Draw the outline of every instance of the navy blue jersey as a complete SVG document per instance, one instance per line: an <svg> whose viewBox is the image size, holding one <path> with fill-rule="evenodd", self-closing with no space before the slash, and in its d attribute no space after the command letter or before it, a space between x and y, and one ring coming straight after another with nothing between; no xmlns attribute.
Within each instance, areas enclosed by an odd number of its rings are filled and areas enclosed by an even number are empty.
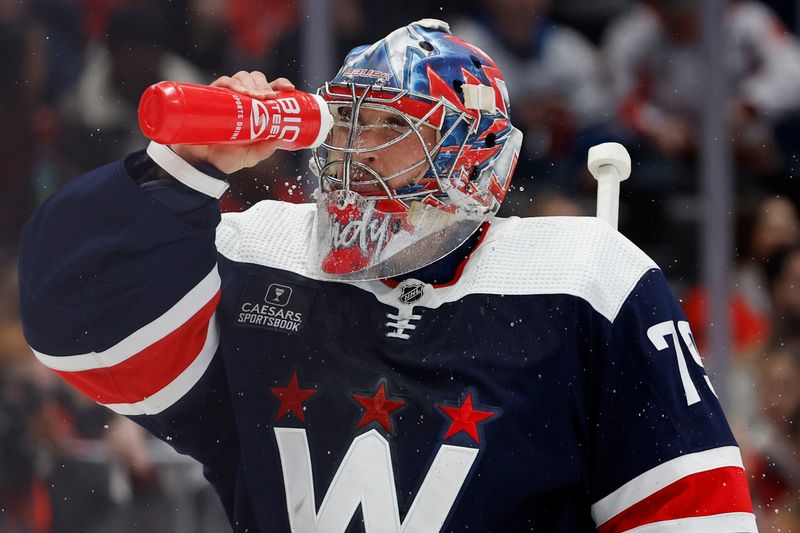
<svg viewBox="0 0 800 533"><path fill-rule="evenodd" d="M94 171L66 185L45 204L23 230L20 265L21 300L26 336L38 359L92 399L132 419L204 465L206 476L219 493L235 531L345 532L528 531L547 533L606 532L756 532L756 528L739 451L703 367L688 324L655 263L611 227L593 218L494 219L453 281L437 287L411 277L402 281L335 282L313 279L306 263L315 207L265 201L240 214L220 215L217 201L174 182L155 193L142 189L119 162Z"/></svg>

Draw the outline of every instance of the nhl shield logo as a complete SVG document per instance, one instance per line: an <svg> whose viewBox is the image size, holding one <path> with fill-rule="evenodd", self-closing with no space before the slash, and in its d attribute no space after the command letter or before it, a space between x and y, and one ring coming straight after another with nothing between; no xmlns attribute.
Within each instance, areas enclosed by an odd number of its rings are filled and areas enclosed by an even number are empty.
<svg viewBox="0 0 800 533"><path fill-rule="evenodd" d="M405 304L412 304L422 299L424 292L424 284L420 283L409 283L401 288L399 296L400 301Z"/></svg>

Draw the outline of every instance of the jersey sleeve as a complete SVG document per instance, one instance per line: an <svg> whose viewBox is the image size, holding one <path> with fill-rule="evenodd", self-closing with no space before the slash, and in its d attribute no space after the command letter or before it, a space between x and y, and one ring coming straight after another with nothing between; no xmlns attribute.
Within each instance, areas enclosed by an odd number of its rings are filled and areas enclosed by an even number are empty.
<svg viewBox="0 0 800 533"><path fill-rule="evenodd" d="M231 468L218 468L221 461L233 460L223 450L237 450L231 405L223 363L218 355L219 333L214 313L222 292L215 245L215 229L220 219L218 201L171 180L141 185L130 175L134 159L151 161L141 152L75 179L54 194L22 229L19 258L21 309L25 335L37 358L81 393L116 412L128 416L183 453L189 454L217 473ZM219 485L235 482L209 470L208 476Z"/></svg>
<svg viewBox="0 0 800 533"><path fill-rule="evenodd" d="M598 347L585 364L589 384L586 398L590 494L592 515L599 533L619 533L630 531L654 533L681 532L725 533L757 531L740 453L713 388L705 372L687 321L673 296L660 270L652 269L640 279L610 324L603 326Z"/></svg>

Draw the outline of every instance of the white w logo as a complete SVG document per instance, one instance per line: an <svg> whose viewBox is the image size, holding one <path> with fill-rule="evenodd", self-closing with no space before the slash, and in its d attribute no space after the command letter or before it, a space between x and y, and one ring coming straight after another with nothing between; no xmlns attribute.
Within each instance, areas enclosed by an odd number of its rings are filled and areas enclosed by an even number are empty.
<svg viewBox="0 0 800 533"><path fill-rule="evenodd" d="M317 513L314 492L314 485L308 441L304 429L274 427L280 454L290 524L292 532L339 533L345 531L357 509L361 507L366 533L434 533L441 529L478 454L478 449L445 445L441 446L404 520L400 520L389 442L374 429L355 438L340 465Z"/></svg>
<svg viewBox="0 0 800 533"><path fill-rule="evenodd" d="M268 112L266 106L261 102L253 98L252 101L252 108L250 120L250 132L251 140L260 136L266 129L268 122Z"/></svg>

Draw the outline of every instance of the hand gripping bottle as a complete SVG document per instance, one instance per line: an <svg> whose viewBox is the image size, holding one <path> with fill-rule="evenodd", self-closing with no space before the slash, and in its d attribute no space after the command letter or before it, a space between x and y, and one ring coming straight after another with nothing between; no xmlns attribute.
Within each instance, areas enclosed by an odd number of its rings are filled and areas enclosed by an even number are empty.
<svg viewBox="0 0 800 533"><path fill-rule="evenodd" d="M141 96L138 112L140 128L146 137L161 144L198 144L251 143L265 141L273 142L278 149L293 150L315 147L323 142L333 124L333 119L324 100L320 96L295 90L280 92L276 99L268 100L255 99L227 89L167 81L151 85Z"/></svg>

